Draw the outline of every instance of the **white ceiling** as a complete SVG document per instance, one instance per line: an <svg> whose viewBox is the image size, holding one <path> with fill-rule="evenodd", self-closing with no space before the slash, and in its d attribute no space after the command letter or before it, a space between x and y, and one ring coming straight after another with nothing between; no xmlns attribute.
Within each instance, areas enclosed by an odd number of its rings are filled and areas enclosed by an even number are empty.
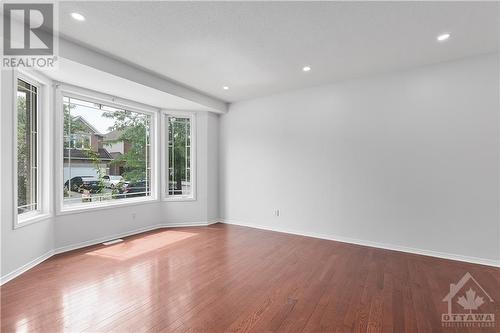
<svg viewBox="0 0 500 333"><path fill-rule="evenodd" d="M64 58L59 58L57 70L43 71L43 74L54 80L114 96L131 100L162 109L201 111L213 111L212 109L189 100L166 93L108 73L86 66Z"/></svg>
<svg viewBox="0 0 500 333"><path fill-rule="evenodd" d="M397 70L491 52L499 52L499 2L251 2L60 2L60 32L68 38L163 75L211 95L230 102L377 73ZM436 36L443 32L452 32L452 37L445 43L436 43ZM76 11L86 16L86 22L77 22L70 17L70 13ZM313 69L305 74L300 69L308 63ZM228 91L221 90L224 85L231 87Z"/></svg>

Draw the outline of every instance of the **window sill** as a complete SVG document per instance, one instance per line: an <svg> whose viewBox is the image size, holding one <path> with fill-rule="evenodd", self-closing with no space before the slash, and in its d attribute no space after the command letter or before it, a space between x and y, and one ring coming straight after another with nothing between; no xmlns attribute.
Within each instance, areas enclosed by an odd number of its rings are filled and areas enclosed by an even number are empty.
<svg viewBox="0 0 500 333"><path fill-rule="evenodd" d="M163 198L163 201L170 202L185 202L196 201L196 197L182 197L168 196Z"/></svg>
<svg viewBox="0 0 500 333"><path fill-rule="evenodd" d="M52 217L52 215L48 213L44 213L39 212L35 213L27 213L19 215L17 215L17 220L15 224L14 225L14 229L16 229L24 227L41 221L46 220Z"/></svg>
<svg viewBox="0 0 500 333"><path fill-rule="evenodd" d="M57 215L64 215L82 213L92 212L97 210L110 209L120 207L129 207L127 206L146 204L157 203L160 201L155 198L149 198L145 199L141 198L139 199L124 199L120 202L104 203L84 204L74 205L70 207L66 207L57 212Z"/></svg>

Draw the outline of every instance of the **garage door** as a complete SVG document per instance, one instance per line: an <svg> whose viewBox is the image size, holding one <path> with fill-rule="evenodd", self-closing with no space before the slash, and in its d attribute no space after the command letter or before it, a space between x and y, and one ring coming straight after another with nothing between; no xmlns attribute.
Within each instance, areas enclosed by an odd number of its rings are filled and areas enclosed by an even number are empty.
<svg viewBox="0 0 500 333"><path fill-rule="evenodd" d="M96 168L89 164L90 165L85 165L71 166L71 168L67 167L64 167L64 182L69 179L78 176L88 176L97 177L98 175Z"/></svg>

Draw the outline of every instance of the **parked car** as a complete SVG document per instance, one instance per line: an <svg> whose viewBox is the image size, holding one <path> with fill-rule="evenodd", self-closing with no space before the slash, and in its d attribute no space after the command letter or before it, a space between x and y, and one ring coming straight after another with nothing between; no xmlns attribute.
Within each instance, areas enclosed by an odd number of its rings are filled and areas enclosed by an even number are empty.
<svg viewBox="0 0 500 333"><path fill-rule="evenodd" d="M88 190L92 193L96 193L100 190L99 181L96 177L92 176L76 176L65 182L64 186L67 191L79 192L83 192L83 190Z"/></svg>
<svg viewBox="0 0 500 333"><path fill-rule="evenodd" d="M125 182L124 181L123 177L118 175L106 175L102 177L104 184L107 188L114 189L121 183Z"/></svg>
<svg viewBox="0 0 500 333"><path fill-rule="evenodd" d="M122 195L122 197L134 197L145 196L150 193L149 192L149 187L146 186L148 182L144 181L138 181L134 182L126 182L120 191Z"/></svg>

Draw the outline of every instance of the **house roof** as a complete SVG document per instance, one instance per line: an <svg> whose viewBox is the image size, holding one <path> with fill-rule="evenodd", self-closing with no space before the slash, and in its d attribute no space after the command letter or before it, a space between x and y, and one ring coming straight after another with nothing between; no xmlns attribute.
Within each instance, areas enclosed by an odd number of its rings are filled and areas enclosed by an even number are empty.
<svg viewBox="0 0 500 333"><path fill-rule="evenodd" d="M104 141L112 141L119 140L124 131L121 130L114 130L110 132L103 135L104 139Z"/></svg>
<svg viewBox="0 0 500 333"><path fill-rule="evenodd" d="M90 129L92 133L101 136L103 136L98 130L89 123L86 119L81 116L75 116L74 121L79 121L81 122Z"/></svg>
<svg viewBox="0 0 500 333"><path fill-rule="evenodd" d="M86 153L86 150L76 149L64 149L64 157L67 158L71 157L71 159L78 159L91 160ZM105 149L103 148L99 148L98 151L98 158L102 160L113 160L113 156Z"/></svg>

